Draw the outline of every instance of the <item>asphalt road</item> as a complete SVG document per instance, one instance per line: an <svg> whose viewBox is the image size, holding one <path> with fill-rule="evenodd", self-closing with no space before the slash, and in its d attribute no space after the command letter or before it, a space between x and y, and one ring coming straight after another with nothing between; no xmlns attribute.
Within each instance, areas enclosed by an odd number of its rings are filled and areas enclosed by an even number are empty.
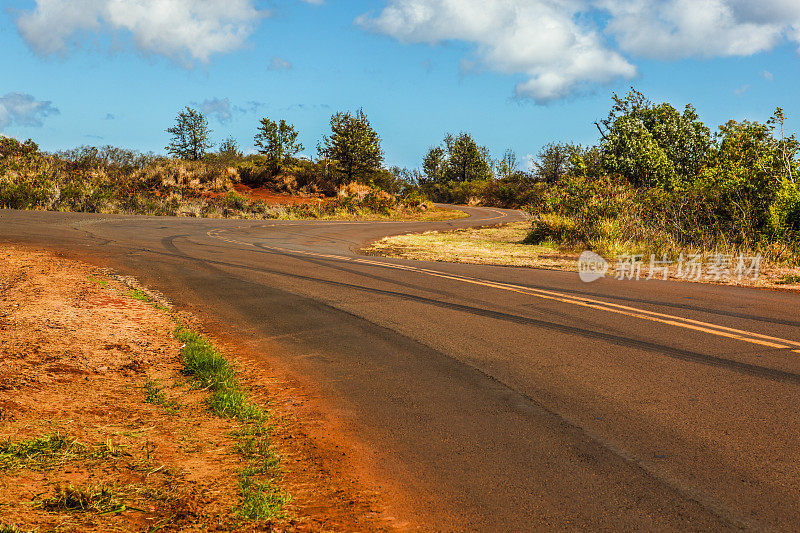
<svg viewBox="0 0 800 533"><path fill-rule="evenodd" d="M576 274L519 268L416 262L359 256L353 251L365 241L392 233L512 221L520 216L516 212L471 208L472 219L435 223L358 223L231 221L0 211L0 241L28 243L101 258L166 294L175 304L197 310L313 385L347 433L363 444L379 477L404 487L408 499L396 509L400 518L438 530L518 531L564 529L715 531L741 529L798 531L800 522L800 297L787 293L675 282L602 280L583 284Z"/></svg>

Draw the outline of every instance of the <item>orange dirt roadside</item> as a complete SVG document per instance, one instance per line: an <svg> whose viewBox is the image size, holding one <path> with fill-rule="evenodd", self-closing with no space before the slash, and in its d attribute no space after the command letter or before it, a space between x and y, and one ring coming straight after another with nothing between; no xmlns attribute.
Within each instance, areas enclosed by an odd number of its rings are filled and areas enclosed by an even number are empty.
<svg viewBox="0 0 800 533"><path fill-rule="evenodd" d="M277 483L291 496L284 519L246 523L236 518L235 510L240 501L237 472L244 466L231 433L238 423L213 416L206 407L207 392L192 388L180 371L179 344L172 335L176 319L201 329L191 316L158 308L132 297L131 283L102 269L46 252L2 244L0 254L0 527L14 525L22 530L95 531L191 531L208 530L371 531L391 529L375 496L347 475L341 451L315 444L284 400L286 385L234 354L225 351L255 401L271 410L271 442L282 462ZM64 510L55 505L71 488L105 488L116 502L114 512ZM2 450L12 444L44 438L63 439L67 452L38 461L3 459ZM160 405L145 401L148 382L160 389L167 402Z"/></svg>

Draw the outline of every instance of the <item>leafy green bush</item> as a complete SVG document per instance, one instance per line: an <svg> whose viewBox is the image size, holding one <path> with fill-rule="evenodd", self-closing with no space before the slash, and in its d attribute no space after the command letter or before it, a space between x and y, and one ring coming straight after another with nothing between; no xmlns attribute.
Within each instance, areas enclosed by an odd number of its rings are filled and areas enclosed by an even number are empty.
<svg viewBox="0 0 800 533"><path fill-rule="evenodd" d="M550 213L537 216L533 221L531 230L523 241L523 243L537 245L545 243L553 243L576 244L580 239L573 220L560 215Z"/></svg>
<svg viewBox="0 0 800 533"><path fill-rule="evenodd" d="M778 234L782 234L786 232L796 233L800 233L800 185L794 182L785 181L775 195L775 199L770 208L771 221L774 229Z"/></svg>

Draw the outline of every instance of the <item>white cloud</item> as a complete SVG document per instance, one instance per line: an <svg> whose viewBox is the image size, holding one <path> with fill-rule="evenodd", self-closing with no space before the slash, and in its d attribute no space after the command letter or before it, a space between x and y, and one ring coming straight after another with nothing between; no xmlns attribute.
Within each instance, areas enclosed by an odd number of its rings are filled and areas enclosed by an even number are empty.
<svg viewBox="0 0 800 533"><path fill-rule="evenodd" d="M292 69L292 63L282 58L276 56L272 58L266 70L275 71L279 71L288 70Z"/></svg>
<svg viewBox="0 0 800 533"><path fill-rule="evenodd" d="M43 124L43 119L51 115L55 115L59 114L59 110L49 101L38 101L32 95L18 92L11 92L0 98L0 130L9 126L18 126L41 127Z"/></svg>
<svg viewBox="0 0 800 533"><path fill-rule="evenodd" d="M767 70L763 70L761 73L761 77L768 81L774 81L774 74L771 72Z"/></svg>
<svg viewBox="0 0 800 533"><path fill-rule="evenodd" d="M461 69L481 67L507 74L523 75L526 79L516 85L516 94L542 102L564 97L587 85L600 84L633 77L636 73L631 57L671 60L751 55L770 50L785 42L800 44L800 1L796 0L389 0L380 12L361 15L355 23L366 29L392 37L403 43L437 43L457 41L473 45L475 56L461 59Z"/></svg>
<svg viewBox="0 0 800 533"><path fill-rule="evenodd" d="M229 52L242 46L254 29L259 19L268 13L254 8L254 0L228 0L221 2L214 0L36 0L36 8L21 14L16 21L20 33L33 49L40 54L66 53L73 41L78 41L87 32L123 33L130 36L136 48L145 53L161 54L187 64L195 60L207 62L212 54Z"/></svg>
<svg viewBox="0 0 800 533"><path fill-rule="evenodd" d="M736 96L741 97L749 90L750 86L750 84L745 84L740 87L737 88L733 91Z"/></svg>
<svg viewBox="0 0 800 533"><path fill-rule="evenodd" d="M621 55L607 46L596 29L585 20L589 5L579 0L512 0L498 1L474 0L391 0L377 16L363 15L356 20L357 24L367 29L393 37L404 43L437 43L454 40L474 43L479 61L486 67L505 74L524 74L527 79L516 86L516 95L544 102L564 97L587 83L607 83L619 78L632 78L637 69Z"/></svg>
<svg viewBox="0 0 800 533"><path fill-rule="evenodd" d="M536 167L537 157L533 154L529 153L522 156L522 165L525 171L532 172Z"/></svg>
<svg viewBox="0 0 800 533"><path fill-rule="evenodd" d="M800 2L793 0L664 0L657 1L638 0L597 0L599 6L611 13L611 20L606 31L616 37L622 50L646 57L662 59L676 59L691 57L745 56L772 49L779 44L788 41L800 44Z"/></svg>
<svg viewBox="0 0 800 533"><path fill-rule="evenodd" d="M777 0L760 0L756 3L749 0L665 0L654 2L647 0L606 0L599 3L612 15L606 31L615 37L621 49L640 56L661 59L677 59L689 57L745 56L771 49L781 41L788 27L786 16L790 17L788 21L800 22L800 5L796 1L794 9L788 9L788 3Z"/></svg>
<svg viewBox="0 0 800 533"><path fill-rule="evenodd" d="M215 98L205 100L201 103L194 103L194 104L202 114L210 116L216 119L219 123L223 124L228 123L232 119L233 109L229 99L227 98L220 99L215 97Z"/></svg>

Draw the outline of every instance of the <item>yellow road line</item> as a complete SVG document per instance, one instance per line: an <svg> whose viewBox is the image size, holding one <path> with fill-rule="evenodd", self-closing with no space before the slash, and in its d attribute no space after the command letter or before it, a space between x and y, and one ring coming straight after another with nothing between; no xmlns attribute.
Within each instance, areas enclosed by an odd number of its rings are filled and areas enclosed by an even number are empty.
<svg viewBox="0 0 800 533"><path fill-rule="evenodd" d="M439 271L407 265L396 264L373 260L298 250L293 250L260 244L261 248L280 252L298 254L370 265L415 272L435 277L499 289L603 311L679 327L777 349L787 349L791 346L800 346L800 342L733 328L678 316L661 313L619 304L551 291L457 275L449 274ZM255 246L255 244L222 237L219 232L224 230L219 229L207 232L208 236L232 243L250 246ZM793 352L800 353L799 349L792 349Z"/></svg>

